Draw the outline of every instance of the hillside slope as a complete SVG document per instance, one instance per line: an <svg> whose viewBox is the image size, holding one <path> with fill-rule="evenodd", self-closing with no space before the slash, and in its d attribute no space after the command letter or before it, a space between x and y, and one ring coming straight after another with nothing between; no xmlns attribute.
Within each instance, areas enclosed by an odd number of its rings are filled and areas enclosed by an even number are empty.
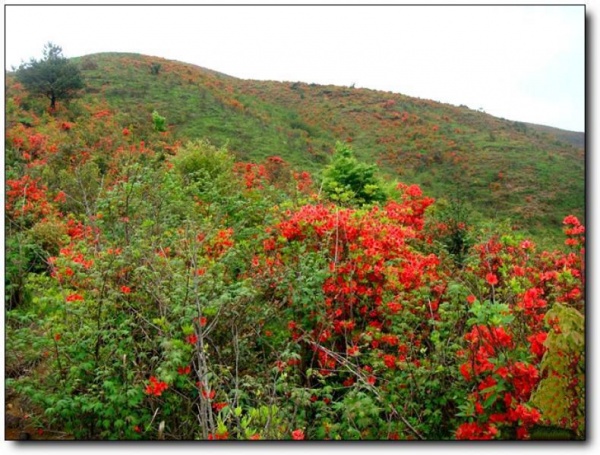
<svg viewBox="0 0 600 455"><path fill-rule="evenodd" d="M582 133L555 134L555 129L501 119L463 107L458 107L388 92L312 84L242 80L194 65L134 54L102 53L75 59L81 66L88 87L84 98L105 100L125 125L140 133L151 128L151 113L155 110L166 117L170 132L183 142L205 136L218 145L226 144L238 157L257 161L277 154L299 167L317 172L328 160L336 141L351 142L356 153L362 160L379 164L381 170L391 178L421 185L425 192L437 198L447 198L457 194L469 202L482 218L510 218L516 226L539 236L558 232L562 218L568 213L584 217L584 150L568 142L578 143Z"/></svg>

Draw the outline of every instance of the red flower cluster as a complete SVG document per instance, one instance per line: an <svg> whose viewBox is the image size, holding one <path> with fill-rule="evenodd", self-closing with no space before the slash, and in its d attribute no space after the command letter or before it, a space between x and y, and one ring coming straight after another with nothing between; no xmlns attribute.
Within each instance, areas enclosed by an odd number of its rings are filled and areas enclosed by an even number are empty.
<svg viewBox="0 0 600 455"><path fill-rule="evenodd" d="M206 253L209 258L216 259L220 257L228 251L234 244L234 242L232 238L233 234L233 228L228 228L219 230L214 238L204 246Z"/></svg>
<svg viewBox="0 0 600 455"><path fill-rule="evenodd" d="M234 170L244 181L245 185L247 189L257 188L258 189L263 188L266 177L266 170L264 165L260 165L252 163L236 163L234 166Z"/></svg>
<svg viewBox="0 0 600 455"><path fill-rule="evenodd" d="M5 208L7 217L20 218L30 215L35 219L41 219L51 213L54 209L47 200L47 186L40 184L40 179L35 179L27 175L25 175L19 179L13 180L6 180L6 193Z"/></svg>
<svg viewBox="0 0 600 455"><path fill-rule="evenodd" d="M164 391L168 388L168 384L164 382L160 381L155 377L151 376L149 380L150 384L146 386L145 393L149 395L161 396Z"/></svg>
<svg viewBox="0 0 600 455"><path fill-rule="evenodd" d="M574 215L569 215L563 220L563 224L566 226L564 231L568 238L565 240L565 244L569 246L574 246L583 245L585 242L585 237L583 236L585 233L585 228Z"/></svg>
<svg viewBox="0 0 600 455"><path fill-rule="evenodd" d="M70 294L66 297L66 301L68 302L79 301L83 301L84 299L85 298L81 295L76 293L74 294Z"/></svg>
<svg viewBox="0 0 600 455"><path fill-rule="evenodd" d="M178 374L183 375L188 375L191 371L191 367L188 365L184 367L178 367L177 372L178 370Z"/></svg>
<svg viewBox="0 0 600 455"><path fill-rule="evenodd" d="M131 292L131 288L127 286L123 285L120 289L123 294L130 294Z"/></svg>
<svg viewBox="0 0 600 455"><path fill-rule="evenodd" d="M226 432L212 434L212 433L208 435L208 440L225 440L229 439L229 436L228 431L224 431Z"/></svg>
<svg viewBox="0 0 600 455"><path fill-rule="evenodd" d="M488 273L486 276L486 280L489 285L493 286L498 284L498 277L494 274L492 273Z"/></svg>
<svg viewBox="0 0 600 455"><path fill-rule="evenodd" d="M456 439L461 440L490 440L494 438L498 432L497 428L495 426L488 424L481 424L474 422L470 422L461 424L457 430L455 435Z"/></svg>
<svg viewBox="0 0 600 455"><path fill-rule="evenodd" d="M284 220L268 231L270 237L264 241L265 262L270 276L277 276L277 267L285 267L285 248L292 243L301 242L308 250L327 254L327 275L322 286L325 299L321 307L303 319L295 319L288 324L293 339L298 340L301 335L337 352L346 352L348 356L361 356L358 347L368 332L370 347L381 350L378 355L387 370L397 368L397 362L407 361L408 353L406 345L398 342L398 337L390 332L391 322L403 312L418 313L422 312L430 318L439 319L438 310L446 288L439 271L440 260L434 254L422 255L409 244L419 238L424 225L423 218L426 208L434 201L423 196L419 187L400 184L397 189L402 193L398 200L388 202L383 208L375 207L365 212L325 205L306 205L293 212L287 212ZM321 374L328 376L337 372L338 363L325 351L311 345L310 349L316 352ZM414 344L419 345L421 335L411 334ZM347 380L340 376L340 382Z"/></svg>
<svg viewBox="0 0 600 455"><path fill-rule="evenodd" d="M229 404L225 402L216 402L212 404L212 408L213 408L215 412L219 412Z"/></svg>
<svg viewBox="0 0 600 455"><path fill-rule="evenodd" d="M186 337L186 340L189 344L194 345L197 343L198 339L197 335L195 334L191 334Z"/></svg>

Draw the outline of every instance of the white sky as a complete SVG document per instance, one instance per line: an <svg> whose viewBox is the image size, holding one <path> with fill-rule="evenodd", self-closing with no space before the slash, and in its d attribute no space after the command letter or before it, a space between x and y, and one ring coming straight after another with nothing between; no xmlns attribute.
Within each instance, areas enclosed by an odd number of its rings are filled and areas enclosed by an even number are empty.
<svg viewBox="0 0 600 455"><path fill-rule="evenodd" d="M574 6L240 6L33 6L7 5L6 10L5 46L7 70L32 57L40 58L43 45L49 40L61 46L67 57L113 51L142 53L192 63L240 78L310 82L380 89L482 110L498 117L548 125L576 131L584 131L585 99L584 6Z"/></svg>

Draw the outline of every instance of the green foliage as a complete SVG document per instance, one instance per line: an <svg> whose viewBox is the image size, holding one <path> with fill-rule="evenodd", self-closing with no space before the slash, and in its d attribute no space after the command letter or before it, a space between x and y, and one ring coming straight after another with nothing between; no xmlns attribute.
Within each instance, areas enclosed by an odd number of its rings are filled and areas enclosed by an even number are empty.
<svg viewBox="0 0 600 455"><path fill-rule="evenodd" d="M177 155L170 159L186 186L193 186L199 196L205 198L210 192L211 198L221 194L231 194L231 189L236 186L235 177L233 172L234 158L225 147L217 148L206 140L198 140L189 143L179 149Z"/></svg>
<svg viewBox="0 0 600 455"><path fill-rule="evenodd" d="M75 97L78 91L85 87L80 71L77 66L62 55L62 48L51 43L45 45L43 52L44 58L38 61L32 58L28 63L22 63L16 72L16 77L32 94L47 96L50 100L50 108L55 109L57 100L69 100Z"/></svg>
<svg viewBox="0 0 600 455"><path fill-rule="evenodd" d="M45 270L45 253L41 244L35 241L35 231L27 231L23 232L13 233L6 238L5 249L6 258L5 281L5 302L6 308L10 309L17 308L27 303L30 298L30 294L26 287L27 276L32 272L39 272ZM50 235L54 236L55 232L50 232Z"/></svg>
<svg viewBox="0 0 600 455"><path fill-rule="evenodd" d="M377 166L367 164L358 161L351 148L347 145L337 142L335 152L331 164L324 169L323 174L323 190L331 200L344 204L370 204L376 202L382 202L386 200L387 196L383 190L382 185L376 176Z"/></svg>
<svg viewBox="0 0 600 455"><path fill-rule="evenodd" d="M158 132L163 132L167 131L166 120L166 118L162 116L155 110L152 112L152 116L153 126L154 130Z"/></svg>
<svg viewBox="0 0 600 455"><path fill-rule="evenodd" d="M454 195L446 199L436 201L435 213L432 218L432 222L440 223L443 228L439 234L439 240L443 247L453 260L457 266L462 267L467 259L469 252L475 241L471 226L473 221L473 211L467 201L467 196L462 189L457 185Z"/></svg>
<svg viewBox="0 0 600 455"><path fill-rule="evenodd" d="M551 309L546 316L546 321L553 324L553 329L549 332L545 345L547 349L540 366L541 372L544 376L531 400L533 404L541 410L549 423L558 427L569 428L573 430L579 438L583 437L585 430L585 323L584 316L574 308L555 302Z"/></svg>

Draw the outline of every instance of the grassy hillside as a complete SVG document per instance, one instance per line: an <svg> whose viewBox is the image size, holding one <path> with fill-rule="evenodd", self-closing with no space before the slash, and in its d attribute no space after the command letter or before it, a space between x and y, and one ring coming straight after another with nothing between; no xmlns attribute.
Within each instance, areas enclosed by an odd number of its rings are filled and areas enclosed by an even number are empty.
<svg viewBox="0 0 600 455"><path fill-rule="evenodd" d="M103 99L122 121L140 134L151 129L151 113L155 110L166 117L170 133L182 141L206 137L219 146L225 144L239 158L259 161L269 156L279 155L297 166L318 172L329 159L336 141L351 142L359 159L377 164L389 178L421 185L425 192L436 198L449 198L457 194L469 202L481 219L510 219L517 228L525 229L537 237L559 234L561 219L569 213L584 217L584 150L576 145L581 133L555 134L557 130L498 118L463 107L458 107L382 91L301 83L264 82L239 79L193 65L133 54L104 53L78 58L88 87L84 100Z"/></svg>
<svg viewBox="0 0 600 455"><path fill-rule="evenodd" d="M540 132L549 134L552 138L552 139L556 141L570 144L578 148L585 148L585 133L565 130L548 126L535 124L525 123L526 127L534 130Z"/></svg>

